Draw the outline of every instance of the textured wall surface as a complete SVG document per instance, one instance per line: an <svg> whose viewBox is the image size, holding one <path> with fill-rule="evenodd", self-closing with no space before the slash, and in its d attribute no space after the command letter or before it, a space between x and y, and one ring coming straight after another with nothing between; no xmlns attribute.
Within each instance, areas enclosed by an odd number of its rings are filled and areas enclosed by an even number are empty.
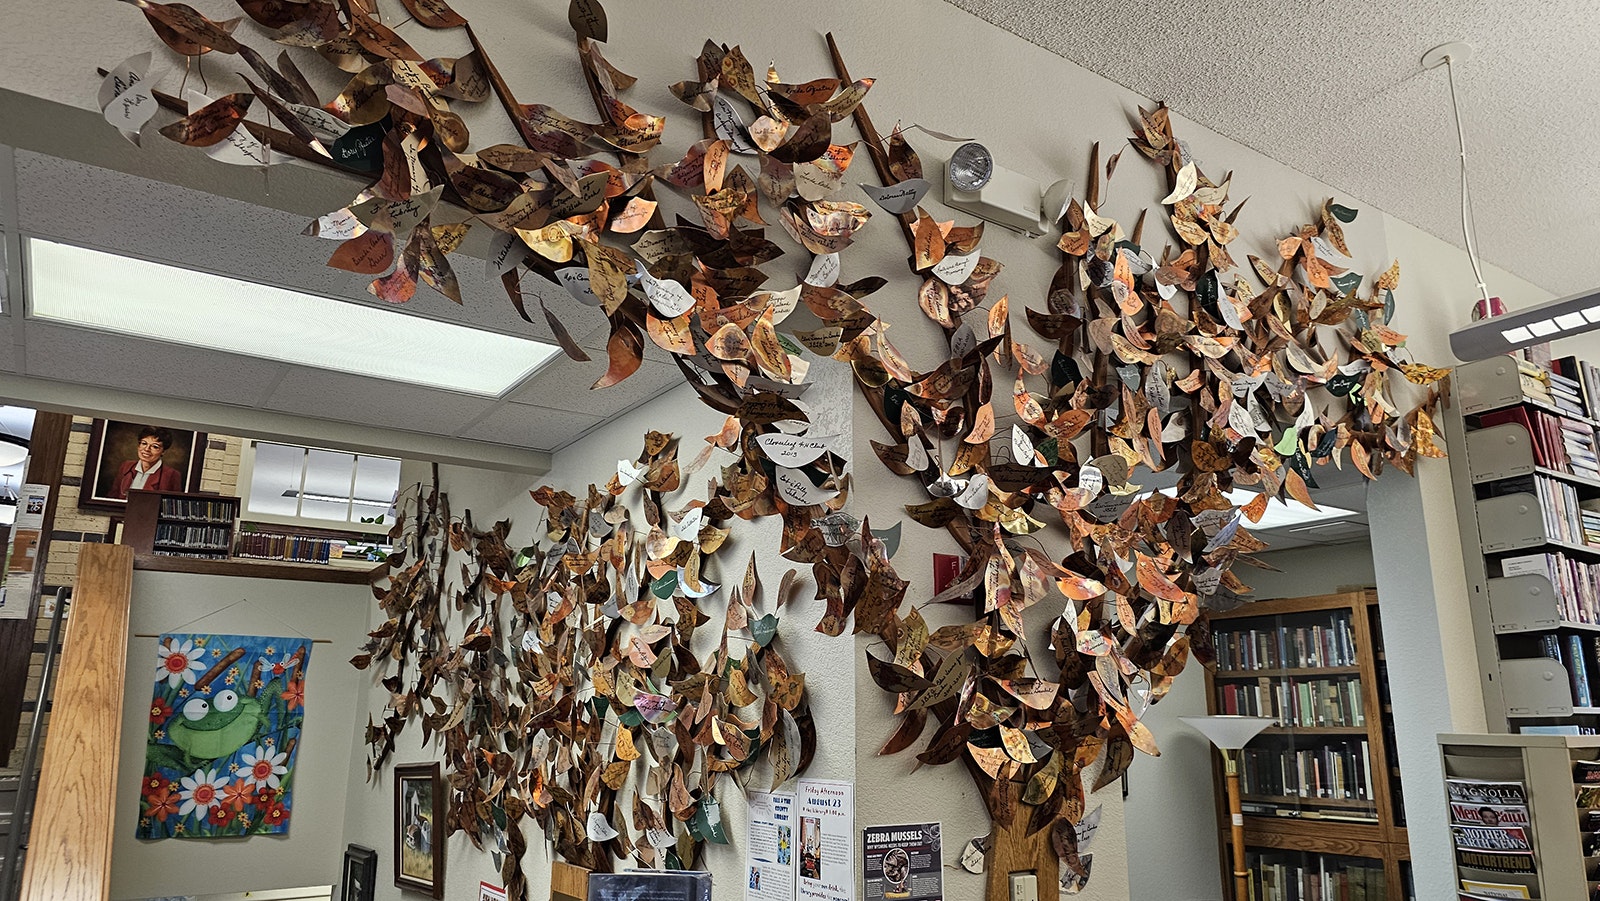
<svg viewBox="0 0 1600 901"><path fill-rule="evenodd" d="M357 789L349 783L351 714L363 690L361 675L346 664L347 650L365 636L368 590L362 585L309 583L170 573L135 572L129 634L187 631L253 635L302 635L332 643L314 645L306 672L306 714L295 772L292 827L286 836L215 841L135 840L151 693L151 663L155 658L157 639L130 637L110 892L111 899L131 899L205 894L326 884L336 881L342 857L346 793Z"/></svg>

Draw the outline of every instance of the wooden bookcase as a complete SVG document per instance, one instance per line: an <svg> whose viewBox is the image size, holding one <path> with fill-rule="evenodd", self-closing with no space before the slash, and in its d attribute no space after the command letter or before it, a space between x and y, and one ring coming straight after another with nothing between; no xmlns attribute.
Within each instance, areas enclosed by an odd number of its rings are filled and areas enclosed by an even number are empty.
<svg viewBox="0 0 1600 901"><path fill-rule="evenodd" d="M233 546L240 505L239 497L193 492L164 492L138 490L129 492L123 531L123 543L133 547L136 554L224 560L229 557Z"/></svg>
<svg viewBox="0 0 1600 901"><path fill-rule="evenodd" d="M1515 732L1525 725L1600 728L1600 609L1574 611L1575 592L1563 590L1554 576L1529 570L1528 557L1555 554L1575 563L1600 567L1600 546L1585 543L1582 530L1575 536L1555 534L1545 515L1554 505L1538 491L1553 490L1580 504L1600 500L1600 478L1575 473L1570 466L1544 466L1531 427L1507 417L1527 418L1534 428L1556 416L1592 437L1600 421L1528 395L1515 358L1503 356L1461 365L1452 376L1453 409L1444 417L1476 645L1489 732ZM1585 665L1590 702L1583 705L1574 682L1573 643Z"/></svg>
<svg viewBox="0 0 1600 901"><path fill-rule="evenodd" d="M1328 873L1333 897L1363 897L1369 901L1405 901L1412 896L1408 839L1404 822L1375 591L1363 591L1253 602L1210 617L1219 648L1218 668L1207 673L1208 710L1212 713L1247 713L1278 718L1281 725L1267 729L1241 752L1245 838L1253 901L1286 901L1294 897L1283 884L1292 868ZM1233 899L1230 822L1225 799L1221 756L1213 752L1220 846L1225 898ZM1301 770L1288 775L1271 764L1303 754L1308 766L1303 796L1290 782ZM1343 750L1348 778L1335 790L1333 772L1323 768L1322 754ZM1254 655L1226 652L1233 635L1258 635ZM1231 706L1224 700L1229 691L1259 690L1255 705L1236 695ZM1302 655L1294 649L1314 644L1316 651ZM1311 641L1313 627L1321 627L1320 641Z"/></svg>
<svg viewBox="0 0 1600 901"><path fill-rule="evenodd" d="M1600 759L1600 735L1463 735L1441 734L1438 739L1445 777L1522 783L1526 800L1529 836L1537 872L1525 875L1479 870L1456 863L1457 889L1461 879L1526 886L1533 899L1589 899L1600 882L1600 856L1585 856L1585 840L1592 831L1588 821L1592 808L1578 808L1573 765L1575 761Z"/></svg>

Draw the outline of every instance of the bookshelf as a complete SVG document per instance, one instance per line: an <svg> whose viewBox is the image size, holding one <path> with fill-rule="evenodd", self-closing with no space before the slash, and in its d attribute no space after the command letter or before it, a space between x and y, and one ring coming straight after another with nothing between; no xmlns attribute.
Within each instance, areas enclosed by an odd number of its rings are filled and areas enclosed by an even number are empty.
<svg viewBox="0 0 1600 901"><path fill-rule="evenodd" d="M129 492L125 517L123 542L133 547L136 554L222 560L230 556L240 501L237 497L191 492L162 492L137 490Z"/></svg>
<svg viewBox="0 0 1600 901"><path fill-rule="evenodd" d="M1409 855L1382 655L1376 591L1366 590L1308 597L1257 601L1210 617L1217 650L1217 667L1206 675L1209 713L1270 716L1280 720L1239 752L1247 867L1250 873L1250 901L1287 901L1303 897L1358 898L1368 901L1406 901L1411 898ZM1224 874L1231 872L1228 810L1218 803L1219 842ZM1221 758L1215 756L1218 799L1223 798ZM1225 879L1224 897L1233 898L1232 879Z"/></svg>
<svg viewBox="0 0 1600 901"><path fill-rule="evenodd" d="M1600 826L1600 783L1585 777L1585 771L1600 776L1600 766L1581 767L1580 762L1600 760L1600 735L1459 735L1443 734L1438 737L1455 848L1456 887L1464 898L1509 897L1525 888L1530 899L1588 899L1600 885L1600 856L1595 856L1595 833Z"/></svg>
<svg viewBox="0 0 1600 901"><path fill-rule="evenodd" d="M1597 422L1590 394L1600 390L1600 371L1568 357L1543 368L1506 355L1459 366L1451 378L1455 407L1444 419L1460 528L1489 731L1497 733L1530 731L1588 733L1600 727L1600 465L1595 456Z"/></svg>

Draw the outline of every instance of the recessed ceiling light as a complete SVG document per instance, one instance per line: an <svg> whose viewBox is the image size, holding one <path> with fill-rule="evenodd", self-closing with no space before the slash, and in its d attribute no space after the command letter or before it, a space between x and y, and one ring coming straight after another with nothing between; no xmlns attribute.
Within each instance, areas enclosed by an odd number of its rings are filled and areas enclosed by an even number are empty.
<svg viewBox="0 0 1600 901"><path fill-rule="evenodd" d="M537 341L232 278L29 237L25 242L29 317L52 322L482 396L501 396L558 351L554 346Z"/></svg>

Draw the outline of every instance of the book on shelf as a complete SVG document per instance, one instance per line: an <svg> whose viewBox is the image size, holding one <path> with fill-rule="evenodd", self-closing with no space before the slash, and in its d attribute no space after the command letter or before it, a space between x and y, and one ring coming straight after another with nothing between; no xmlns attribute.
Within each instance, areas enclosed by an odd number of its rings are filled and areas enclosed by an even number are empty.
<svg viewBox="0 0 1600 901"><path fill-rule="evenodd" d="M1224 713L1231 715L1266 716L1276 718L1284 728L1336 727L1362 727L1365 723L1361 683L1353 677L1309 679L1261 677L1255 681L1226 681L1216 683L1217 706Z"/></svg>
<svg viewBox="0 0 1600 901"><path fill-rule="evenodd" d="M1218 629L1214 633L1218 669L1239 670L1353 666L1357 663L1349 612L1337 611L1326 615L1324 622L1301 626L1283 625L1272 628L1237 629Z"/></svg>
<svg viewBox="0 0 1600 901"><path fill-rule="evenodd" d="M1245 748L1239 752L1239 771L1242 793L1254 796L1257 804L1272 804L1265 798L1281 798L1283 807L1297 808L1300 801L1331 800L1373 801L1368 742L1364 740L1334 741L1311 748Z"/></svg>
<svg viewBox="0 0 1600 901"><path fill-rule="evenodd" d="M1559 616L1564 621L1587 624L1600 624L1600 564L1575 559L1561 552L1552 552L1505 557L1500 560L1501 576L1506 577L1537 575L1546 578L1553 588Z"/></svg>
<svg viewBox="0 0 1600 901"><path fill-rule="evenodd" d="M1311 899L1369 901L1381 901L1386 895L1385 876L1381 862L1363 863L1358 859L1321 854L1271 850L1251 850L1246 859L1251 897L1256 901L1307 901Z"/></svg>
<svg viewBox="0 0 1600 901"><path fill-rule="evenodd" d="M1587 657L1584 637L1576 634L1562 636L1565 640L1563 665L1567 668L1574 706L1587 707L1594 706L1589 684Z"/></svg>
<svg viewBox="0 0 1600 901"><path fill-rule="evenodd" d="M1532 459L1535 465L1560 472L1592 478L1600 476L1600 466L1596 462L1595 429L1586 422L1537 409L1514 407L1482 414L1478 420L1481 428L1513 423L1521 426L1530 434Z"/></svg>

